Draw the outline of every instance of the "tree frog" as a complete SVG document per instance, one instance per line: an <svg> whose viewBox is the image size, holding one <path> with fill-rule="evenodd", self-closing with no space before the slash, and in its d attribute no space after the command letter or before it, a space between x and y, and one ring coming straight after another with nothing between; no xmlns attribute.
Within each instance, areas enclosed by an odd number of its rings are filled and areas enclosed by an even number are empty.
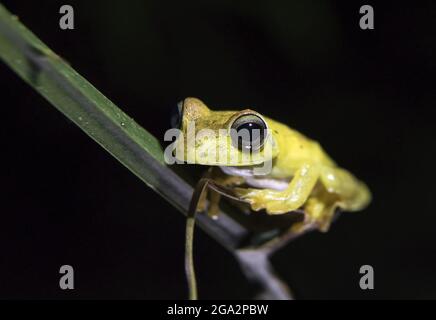
<svg viewBox="0 0 436 320"><path fill-rule="evenodd" d="M236 197L248 203L253 211L263 210L270 215L284 214L299 209L304 212L305 220L294 226L294 231L302 231L308 227L315 227L322 231L327 231L331 223L335 210L339 208L345 211L356 211L364 209L371 201L371 194L367 186L346 170L338 166L321 147L319 143L309 138L286 125L266 117L253 110L247 109L239 111L212 111L201 100L194 98L187 98L179 104L179 124L182 134L176 141L176 148L182 146L186 152L175 156L180 160L186 160L190 123L195 125L195 135L206 128L215 134L212 138L196 138L194 146L196 150L193 163L215 167L208 176L220 185L231 189ZM238 154L244 152L244 147L249 149L253 141L249 140L236 143L227 132L231 129L238 130L244 129L249 130L257 129L262 133L256 138L261 141L259 150L251 150L251 157L239 157L236 163L229 164L228 158L204 157L202 150L226 150ZM209 211L212 215L217 211L219 194L211 191ZM267 160L272 161L271 169L268 174L258 175L255 170ZM271 151L268 160L261 156L262 151L268 146Z"/></svg>

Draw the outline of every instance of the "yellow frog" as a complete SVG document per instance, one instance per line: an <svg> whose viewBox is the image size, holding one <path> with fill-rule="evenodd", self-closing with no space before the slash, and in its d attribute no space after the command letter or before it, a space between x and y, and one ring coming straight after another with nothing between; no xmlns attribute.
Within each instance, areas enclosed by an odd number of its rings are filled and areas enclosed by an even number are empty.
<svg viewBox="0 0 436 320"><path fill-rule="evenodd" d="M298 210L304 212L304 220L293 225L288 232L296 234L301 233L308 229L316 228L322 231L327 231L333 219L336 208L348 211L358 211L366 207L372 199L368 187L347 171L337 166L316 141L312 140L283 124L263 116L249 108L241 111L212 111L201 101L195 98L187 98L178 105L177 119L172 125L180 129L171 153L180 162L212 166L207 177L200 180L191 199L186 228L185 251L185 265L191 299L197 299L197 290L193 259L193 237L196 211L205 209L207 190L211 191L208 212L212 215L216 215L221 194L225 194L231 198L247 202L254 211L264 210L269 215L283 214Z"/></svg>
<svg viewBox="0 0 436 320"><path fill-rule="evenodd" d="M187 161L189 152L192 151L188 162L204 165L217 166L221 170L214 170L210 177L219 184L233 190L234 194L242 200L249 203L253 211L265 210L270 215L287 213L301 208L305 215L304 221L294 226L293 230L298 232L310 227L315 227L322 231L327 231L337 208L347 211L358 211L366 207L372 198L368 187L346 170L338 167L317 142L312 140L283 124L263 116L255 111L247 109L240 111L211 111L201 100L194 98L187 98L179 104L179 124L182 134L176 141L176 147L186 152L175 153L176 159ZM235 139L230 131L238 132L243 129L250 133L256 129L261 134L251 135L244 139ZM216 212L219 196L215 192L211 197L209 212ZM268 161L272 163L269 172L256 174L256 170ZM190 144L188 138L191 123L194 125L195 142ZM229 156L223 157L215 156L221 151L238 155L229 162ZM207 129L211 134L200 134ZM214 156L209 155L212 149ZM249 150L249 156L244 156Z"/></svg>

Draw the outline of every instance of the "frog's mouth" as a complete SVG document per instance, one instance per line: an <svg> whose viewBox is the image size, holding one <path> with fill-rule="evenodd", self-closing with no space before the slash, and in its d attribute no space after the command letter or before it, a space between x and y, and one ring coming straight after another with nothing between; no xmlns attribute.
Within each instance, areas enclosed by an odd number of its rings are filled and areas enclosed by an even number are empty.
<svg viewBox="0 0 436 320"><path fill-rule="evenodd" d="M245 182L248 186L256 188L267 189L271 189L280 191L284 190L288 187L289 183L289 179L278 179L267 175L263 176L256 175L255 166L243 166L239 167L229 166L220 166L220 169L226 174L232 176L239 176L245 178Z"/></svg>

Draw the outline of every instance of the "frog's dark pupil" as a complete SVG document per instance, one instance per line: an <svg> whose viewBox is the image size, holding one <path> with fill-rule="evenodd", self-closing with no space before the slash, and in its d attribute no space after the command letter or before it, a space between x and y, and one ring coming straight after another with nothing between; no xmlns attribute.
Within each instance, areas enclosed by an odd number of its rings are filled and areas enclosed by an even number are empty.
<svg viewBox="0 0 436 320"><path fill-rule="evenodd" d="M252 122L248 122L243 124L238 127L238 131L244 129L248 129L251 133L253 129L257 129L259 130L263 129L263 127L257 123Z"/></svg>
<svg viewBox="0 0 436 320"><path fill-rule="evenodd" d="M239 147L249 146L255 142L257 141L257 143L262 143L262 142L264 138L264 126L258 123L254 122L249 122L239 125L237 129L238 133L242 131L243 130L247 130L250 136L250 140L248 141L244 141L243 136L238 137L239 142L238 140Z"/></svg>
<svg viewBox="0 0 436 320"><path fill-rule="evenodd" d="M237 130L239 132L242 130L248 130L248 131L250 135L250 140L252 141L258 137L260 136L261 138L263 135L263 131L264 127L257 123L252 122L248 122L240 125Z"/></svg>
<svg viewBox="0 0 436 320"><path fill-rule="evenodd" d="M260 149L263 145L265 137L267 133L267 128L266 124L263 119L256 115L252 114L245 114L235 120L230 128L234 131L231 131L232 139L233 143L241 150L256 150Z"/></svg>

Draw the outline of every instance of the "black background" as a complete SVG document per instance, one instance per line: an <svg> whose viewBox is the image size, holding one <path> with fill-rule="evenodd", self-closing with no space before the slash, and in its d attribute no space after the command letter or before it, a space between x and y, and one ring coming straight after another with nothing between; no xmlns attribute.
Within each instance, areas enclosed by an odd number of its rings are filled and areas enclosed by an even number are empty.
<svg viewBox="0 0 436 320"><path fill-rule="evenodd" d="M368 183L375 197L371 206L362 213L343 214L328 234L311 233L288 245L273 257L275 267L300 299L341 298L436 298L436 211L434 207L434 124L436 48L435 32L436 4L431 1L400 3L396 1L251 1L246 3L233 1L1 1L50 47L145 128L160 138L169 123L169 108L186 96L200 97L211 107L251 108L283 122L319 141L336 161ZM175 299L187 297L183 264L184 218L97 145L0 62L1 147L0 298L102 298ZM231 255L200 230L196 235L196 261L201 298L249 298L253 293ZM67 3L73 5L75 12L75 31L62 31L59 27L59 6ZM59 290L59 266L70 263L75 269L75 291ZM359 287L359 267L366 263L375 268L375 291L362 291ZM359 25L359 7L365 4L374 5L376 30L360 30Z"/></svg>

